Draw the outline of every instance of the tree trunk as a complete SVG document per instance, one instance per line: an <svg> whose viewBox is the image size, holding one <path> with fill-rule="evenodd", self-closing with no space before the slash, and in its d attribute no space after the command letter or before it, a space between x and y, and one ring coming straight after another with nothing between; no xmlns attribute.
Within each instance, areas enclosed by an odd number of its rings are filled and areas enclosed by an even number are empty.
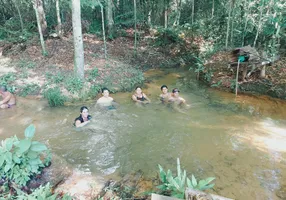
<svg viewBox="0 0 286 200"><path fill-rule="evenodd" d="M164 17L164 28L166 29L168 26L168 7L166 1L164 1L165 3Z"/></svg>
<svg viewBox="0 0 286 200"><path fill-rule="evenodd" d="M81 13L80 0L72 0L72 24L73 28L74 48L74 72L76 76L83 80L84 78L84 56L83 41L82 36L81 17Z"/></svg>
<svg viewBox="0 0 286 200"><path fill-rule="evenodd" d="M258 37L262 24L262 15L263 9L263 5L264 4L260 5L260 9L259 20L256 34L255 39L253 45L254 48L256 46L256 44Z"/></svg>
<svg viewBox="0 0 286 200"><path fill-rule="evenodd" d="M176 5L177 13L175 20L173 24L173 26L175 26L179 25L180 18L181 14L181 5L182 1L181 0L177 0L179 1L176 1Z"/></svg>
<svg viewBox="0 0 286 200"><path fill-rule="evenodd" d="M214 0L212 0L212 13L211 18L215 17L214 16L214 8L215 4Z"/></svg>
<svg viewBox="0 0 286 200"><path fill-rule="evenodd" d="M194 23L194 0L192 0L192 16L191 14L192 26Z"/></svg>
<svg viewBox="0 0 286 200"><path fill-rule="evenodd" d="M229 32L230 26L231 15L232 5L231 7L232 2L229 2L229 8L228 15L227 26L226 39L225 46L227 49L228 45Z"/></svg>
<svg viewBox="0 0 286 200"><path fill-rule="evenodd" d="M21 29L23 33L24 30L23 22L20 10L18 4L15 0L13 0L13 4L14 3L18 13L20 19Z"/></svg>
<svg viewBox="0 0 286 200"><path fill-rule="evenodd" d="M47 24L44 10L43 5L43 4L42 0L34 0L34 5L35 5L37 10L40 23L41 27L41 30L44 37L45 35L45 38L48 34L47 29Z"/></svg>
<svg viewBox="0 0 286 200"><path fill-rule="evenodd" d="M136 4L136 0L134 0L134 55L136 58L137 48L137 15Z"/></svg>
<svg viewBox="0 0 286 200"><path fill-rule="evenodd" d="M107 29L108 35L112 37L113 35L113 30L114 32L113 27L114 27L113 12L113 4L112 0L107 0L106 15L107 21L108 25L107 23L108 31Z"/></svg>
<svg viewBox="0 0 286 200"><path fill-rule="evenodd" d="M60 14L59 1L60 0L56 0L56 7L57 21L58 24L57 27L58 36L61 37L62 37L62 26Z"/></svg>
<svg viewBox="0 0 286 200"><path fill-rule="evenodd" d="M101 0L97 0L99 4L101 10L102 24L102 29L103 35L104 45L105 59L107 59L107 52L106 41L105 32L105 28L104 17L103 6L100 1Z"/></svg>
<svg viewBox="0 0 286 200"><path fill-rule="evenodd" d="M47 52L45 47L45 43L44 41L42 29L39 15L37 8L38 8L36 4L36 1L35 1L33 6L35 11L37 23L39 35L40 37L40 41L42 49L42 53L45 57L47 54Z"/></svg>

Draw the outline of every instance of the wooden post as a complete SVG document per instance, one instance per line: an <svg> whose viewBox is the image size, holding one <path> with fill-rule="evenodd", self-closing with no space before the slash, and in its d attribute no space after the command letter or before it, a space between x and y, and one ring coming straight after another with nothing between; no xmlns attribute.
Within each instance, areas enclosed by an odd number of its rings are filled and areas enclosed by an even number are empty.
<svg viewBox="0 0 286 200"><path fill-rule="evenodd" d="M239 69L240 61L238 60L237 68L236 77L236 83L235 94L237 97L238 83L238 79Z"/></svg>

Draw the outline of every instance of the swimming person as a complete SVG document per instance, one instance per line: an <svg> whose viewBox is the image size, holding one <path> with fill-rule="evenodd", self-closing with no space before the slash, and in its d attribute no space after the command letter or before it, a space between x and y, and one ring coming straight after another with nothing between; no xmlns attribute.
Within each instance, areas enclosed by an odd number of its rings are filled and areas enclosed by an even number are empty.
<svg viewBox="0 0 286 200"><path fill-rule="evenodd" d="M161 102L164 103L168 102L168 101L171 96L170 92L169 94L168 91L168 87L166 85L162 85L161 88L162 93L161 93L159 97L160 97Z"/></svg>
<svg viewBox="0 0 286 200"><path fill-rule="evenodd" d="M109 109L107 110L115 109L114 105L115 103L113 98L109 96L109 90L107 88L103 88L102 91L102 97L101 97L97 100L96 105L98 105L102 107Z"/></svg>
<svg viewBox="0 0 286 200"><path fill-rule="evenodd" d="M191 106L187 104L185 99L179 96L179 92L181 92L176 88L175 87L172 91L172 94L170 98L169 97L169 102L171 102L175 104L175 105L179 105L180 106L184 105L188 107L189 107Z"/></svg>
<svg viewBox="0 0 286 200"><path fill-rule="evenodd" d="M80 109L80 116L75 119L74 124L77 127L82 127L89 123L91 118L92 118L88 113L88 108L86 106L82 106Z"/></svg>
<svg viewBox="0 0 286 200"><path fill-rule="evenodd" d="M5 109L5 108L9 108L15 105L16 105L16 99L14 95L8 91L6 86L2 85L1 87L0 85L0 93L2 97L2 101L0 101L0 108Z"/></svg>
<svg viewBox="0 0 286 200"><path fill-rule="evenodd" d="M146 104L151 103L151 101L142 91L141 87L136 87L135 92L132 96L132 100L136 102L137 103L142 104Z"/></svg>

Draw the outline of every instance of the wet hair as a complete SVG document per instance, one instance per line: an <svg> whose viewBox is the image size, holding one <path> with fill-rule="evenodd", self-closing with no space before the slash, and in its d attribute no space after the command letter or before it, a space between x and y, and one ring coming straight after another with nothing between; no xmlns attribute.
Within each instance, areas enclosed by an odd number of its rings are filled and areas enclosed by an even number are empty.
<svg viewBox="0 0 286 200"><path fill-rule="evenodd" d="M85 106L82 106L80 109L80 113L82 113L84 109L88 109L87 110L89 109Z"/></svg>
<svg viewBox="0 0 286 200"><path fill-rule="evenodd" d="M178 88L174 88L172 91L172 93L179 92L180 92Z"/></svg>
<svg viewBox="0 0 286 200"><path fill-rule="evenodd" d="M167 85L162 85L161 87L161 91L163 88L167 88L168 89Z"/></svg>
<svg viewBox="0 0 286 200"><path fill-rule="evenodd" d="M1 91L6 92L7 91L7 87L5 85L1 85L0 88Z"/></svg>
<svg viewBox="0 0 286 200"><path fill-rule="evenodd" d="M103 94L105 89L106 90L109 92L109 89L104 87L103 89L102 87L102 92Z"/></svg>
<svg viewBox="0 0 286 200"><path fill-rule="evenodd" d="M138 88L143 89L139 86L138 86L134 89L137 90Z"/></svg>

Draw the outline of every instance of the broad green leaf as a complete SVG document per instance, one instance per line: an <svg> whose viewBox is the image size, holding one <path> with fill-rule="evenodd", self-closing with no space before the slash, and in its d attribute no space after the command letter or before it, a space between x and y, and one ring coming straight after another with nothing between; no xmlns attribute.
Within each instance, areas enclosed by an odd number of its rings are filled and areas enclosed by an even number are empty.
<svg viewBox="0 0 286 200"><path fill-rule="evenodd" d="M23 139L25 140L21 140L19 144L18 143L18 147L21 149L19 151L22 153L26 152L30 147L31 145L31 140L29 139Z"/></svg>
<svg viewBox="0 0 286 200"><path fill-rule="evenodd" d="M165 183L166 181L166 174L161 165L158 164L159 170L159 175L162 182Z"/></svg>
<svg viewBox="0 0 286 200"><path fill-rule="evenodd" d="M215 177L207 177L209 178L205 179L206 183L208 184L214 180L215 180Z"/></svg>
<svg viewBox="0 0 286 200"><path fill-rule="evenodd" d="M25 130L25 137L28 138L32 138L34 136L35 130L35 126L32 124L28 126Z"/></svg>
<svg viewBox="0 0 286 200"><path fill-rule="evenodd" d="M201 190L203 190L201 191L208 189L213 188L215 184L208 184L210 185L203 186L198 189Z"/></svg>
<svg viewBox="0 0 286 200"><path fill-rule="evenodd" d="M4 155L6 163L12 163L12 153L10 152L6 152Z"/></svg>
<svg viewBox="0 0 286 200"><path fill-rule="evenodd" d="M20 157L17 157L14 153L13 157L13 161L16 163L20 164L21 162L22 161L18 158Z"/></svg>
<svg viewBox="0 0 286 200"><path fill-rule="evenodd" d="M187 178L187 187L193 189L194 189L194 188L189 178Z"/></svg>
<svg viewBox="0 0 286 200"><path fill-rule="evenodd" d="M0 156L0 168L1 168L3 164L5 159L4 160L4 155L2 153Z"/></svg>
<svg viewBox="0 0 286 200"><path fill-rule="evenodd" d="M172 173L170 169L168 169L166 177L167 180L171 178L172 178Z"/></svg>
<svg viewBox="0 0 286 200"><path fill-rule="evenodd" d="M31 146L31 150L37 152L39 152L47 150L47 149L46 145L41 143L36 143L38 144L33 143Z"/></svg>
<svg viewBox="0 0 286 200"><path fill-rule="evenodd" d="M28 161L31 166L36 165L42 164L42 161L39 159L31 159Z"/></svg>
<svg viewBox="0 0 286 200"><path fill-rule="evenodd" d="M166 190L166 185L163 184L155 187L163 191Z"/></svg>
<svg viewBox="0 0 286 200"><path fill-rule="evenodd" d="M38 157L39 153L34 151L29 151L27 155L30 159L34 159Z"/></svg>
<svg viewBox="0 0 286 200"><path fill-rule="evenodd" d="M200 188L207 185L207 182L204 180L200 180L198 184L198 188Z"/></svg>
<svg viewBox="0 0 286 200"><path fill-rule="evenodd" d="M6 164L4 168L4 172L6 173L11 169L12 165L13 164Z"/></svg>
<svg viewBox="0 0 286 200"><path fill-rule="evenodd" d="M197 186L197 181L194 175L192 173L191 181L192 179L192 184L194 188Z"/></svg>
<svg viewBox="0 0 286 200"><path fill-rule="evenodd" d="M10 151L12 149L13 145L13 138L9 138L5 140L5 147L7 151Z"/></svg>

